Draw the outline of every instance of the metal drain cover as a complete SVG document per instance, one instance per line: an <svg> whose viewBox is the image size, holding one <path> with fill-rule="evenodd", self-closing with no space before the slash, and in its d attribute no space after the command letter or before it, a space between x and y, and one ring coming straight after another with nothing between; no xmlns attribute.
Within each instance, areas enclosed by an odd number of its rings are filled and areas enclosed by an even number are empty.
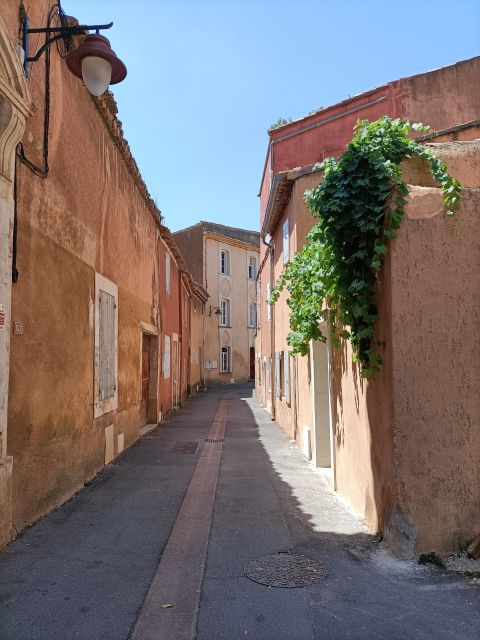
<svg viewBox="0 0 480 640"><path fill-rule="evenodd" d="M199 442L176 442L172 450L172 453L185 454L195 454L197 450Z"/></svg>
<svg viewBox="0 0 480 640"><path fill-rule="evenodd" d="M246 564L244 568L245 575L254 582L273 587L296 588L309 586L326 577L327 571L323 565L315 560L302 555L292 554L288 552L280 552L258 558Z"/></svg>

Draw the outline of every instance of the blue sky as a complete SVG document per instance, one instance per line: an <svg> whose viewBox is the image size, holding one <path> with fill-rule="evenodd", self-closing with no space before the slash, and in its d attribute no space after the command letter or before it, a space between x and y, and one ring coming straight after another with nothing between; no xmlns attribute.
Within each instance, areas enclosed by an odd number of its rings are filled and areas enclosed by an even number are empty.
<svg viewBox="0 0 480 640"><path fill-rule="evenodd" d="M63 0L63 9L84 23L115 22L110 32L104 32L128 68L127 80L113 88L125 133L148 188L164 215L166 224L174 231L203 219L258 230L259 222L258 190L267 146L267 128L281 116L295 118L391 80L433 69L480 54L480 2L471 0L379 2L370 1L314 0L281 1L223 0L194 1L166 0Z"/></svg>

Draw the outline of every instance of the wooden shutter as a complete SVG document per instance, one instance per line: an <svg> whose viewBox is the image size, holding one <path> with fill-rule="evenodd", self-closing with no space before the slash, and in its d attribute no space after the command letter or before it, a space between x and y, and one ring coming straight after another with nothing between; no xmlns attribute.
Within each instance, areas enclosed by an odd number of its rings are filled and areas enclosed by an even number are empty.
<svg viewBox="0 0 480 640"><path fill-rule="evenodd" d="M166 335L164 337L164 343L163 366L163 375L164 379L170 378L170 373L171 351L171 341L170 336Z"/></svg>
<svg viewBox="0 0 480 640"><path fill-rule="evenodd" d="M256 325L256 303L249 303L249 319L248 326L254 328Z"/></svg>
<svg viewBox="0 0 480 640"><path fill-rule="evenodd" d="M289 352L284 350L284 397L286 402L290 405L290 369L289 371L290 359Z"/></svg>
<svg viewBox="0 0 480 640"><path fill-rule="evenodd" d="M170 284L171 274L171 269L170 254L166 253L166 260L165 264L166 270L165 269L166 285L166 294L170 294L171 290Z"/></svg>
<svg viewBox="0 0 480 640"><path fill-rule="evenodd" d="M115 297L100 289L99 296L99 401L114 397L116 389L115 354Z"/></svg>
<svg viewBox="0 0 480 640"><path fill-rule="evenodd" d="M277 397L281 398L281 353L276 351L275 356L275 375L276 389L276 393Z"/></svg>
<svg viewBox="0 0 480 640"><path fill-rule="evenodd" d="M286 219L283 225L283 262L286 263L289 261L289 221L290 220Z"/></svg>

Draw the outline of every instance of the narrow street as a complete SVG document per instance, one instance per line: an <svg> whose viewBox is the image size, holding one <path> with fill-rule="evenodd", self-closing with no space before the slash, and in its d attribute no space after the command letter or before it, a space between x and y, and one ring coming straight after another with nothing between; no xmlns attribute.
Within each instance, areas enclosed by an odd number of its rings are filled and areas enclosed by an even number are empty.
<svg viewBox="0 0 480 640"><path fill-rule="evenodd" d="M393 559L331 490L327 479L313 470L297 448L252 397L251 386L232 386L197 394L181 410L122 454L79 494L24 533L0 554L0 640L143 640L158 639L237 640L378 639L393 640L448 639L478 640L480 632L480 591L462 576ZM245 565L256 559L280 552L287 560L293 552L323 564L327 575L317 573L317 580L305 587L280 588L254 582L244 574ZM297 572L298 583L305 578Z"/></svg>

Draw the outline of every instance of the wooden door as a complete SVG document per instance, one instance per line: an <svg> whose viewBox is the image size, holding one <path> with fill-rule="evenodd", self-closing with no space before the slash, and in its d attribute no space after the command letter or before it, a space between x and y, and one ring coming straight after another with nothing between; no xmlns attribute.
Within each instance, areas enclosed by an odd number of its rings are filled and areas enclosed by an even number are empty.
<svg viewBox="0 0 480 640"><path fill-rule="evenodd" d="M254 347L250 347L250 380L255 380L255 351Z"/></svg>
<svg viewBox="0 0 480 640"><path fill-rule="evenodd" d="M142 350L141 373L141 414L142 420L145 424L147 421L148 406L150 379L150 336L143 334L142 337Z"/></svg>

